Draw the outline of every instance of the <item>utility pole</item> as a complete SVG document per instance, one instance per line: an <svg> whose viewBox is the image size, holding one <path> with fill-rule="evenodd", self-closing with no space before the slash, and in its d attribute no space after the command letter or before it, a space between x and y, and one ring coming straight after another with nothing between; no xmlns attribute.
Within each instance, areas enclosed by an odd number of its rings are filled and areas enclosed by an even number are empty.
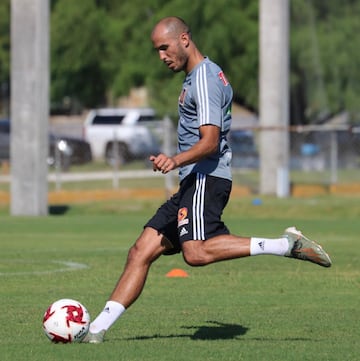
<svg viewBox="0 0 360 361"><path fill-rule="evenodd" d="M285 197L289 195L289 135L288 131L289 119L289 0L260 0L260 67L260 126L265 128L260 132L260 194L276 194L280 197Z"/></svg>
<svg viewBox="0 0 360 361"><path fill-rule="evenodd" d="M11 0L11 193L11 215L23 215L35 216L48 214L47 197L48 190L47 181L48 129L49 103L49 0Z"/></svg>

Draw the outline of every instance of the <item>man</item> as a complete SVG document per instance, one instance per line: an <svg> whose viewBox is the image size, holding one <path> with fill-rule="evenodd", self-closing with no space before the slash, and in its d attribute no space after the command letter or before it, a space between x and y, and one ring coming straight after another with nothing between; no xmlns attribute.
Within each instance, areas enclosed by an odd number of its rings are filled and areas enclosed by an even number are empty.
<svg viewBox="0 0 360 361"><path fill-rule="evenodd" d="M174 72L185 71L185 78L179 99L178 152L174 157L163 154L149 156L155 170L165 174L179 168L180 186L178 192L160 207L154 216L145 226L141 234L129 251L126 266L104 309L90 325L90 330L83 342L98 343L103 342L104 334L121 315L140 295L145 283L151 264L163 254L182 252L185 262L192 266L202 266L215 262L242 257L269 254L302 259L327 267L331 267L331 260L318 244L309 240L293 227L287 229L282 237L275 239L233 236L221 220L222 212L228 201L231 189L231 152L226 138L231 122L232 89L223 72L217 65L202 55L192 40L190 29L182 19L175 17L167 17L157 23L151 34L152 43L163 63Z"/></svg>

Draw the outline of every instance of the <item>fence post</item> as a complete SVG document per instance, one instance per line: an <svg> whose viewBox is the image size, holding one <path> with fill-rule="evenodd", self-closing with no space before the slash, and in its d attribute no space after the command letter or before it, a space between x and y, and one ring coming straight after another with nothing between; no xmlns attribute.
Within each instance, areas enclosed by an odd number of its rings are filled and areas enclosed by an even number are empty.
<svg viewBox="0 0 360 361"><path fill-rule="evenodd" d="M61 174L61 156L60 151L58 145L58 140L59 139L55 138L54 143L54 159L55 177L56 191L60 191L62 187Z"/></svg>
<svg viewBox="0 0 360 361"><path fill-rule="evenodd" d="M338 180L337 174L338 164L338 148L337 135L335 130L330 132L330 160L331 180L331 184L336 184Z"/></svg>
<svg viewBox="0 0 360 361"><path fill-rule="evenodd" d="M117 138L116 130L114 128L113 137L113 146L112 148L114 160L113 169L113 189L118 189L119 187L119 165L120 161L119 150L119 146Z"/></svg>

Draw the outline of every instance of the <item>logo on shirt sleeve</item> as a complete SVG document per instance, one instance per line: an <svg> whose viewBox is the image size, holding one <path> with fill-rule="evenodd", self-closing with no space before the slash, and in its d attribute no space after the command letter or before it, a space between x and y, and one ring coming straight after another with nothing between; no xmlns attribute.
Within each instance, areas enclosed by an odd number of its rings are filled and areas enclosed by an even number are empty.
<svg viewBox="0 0 360 361"><path fill-rule="evenodd" d="M224 73L222 72L224 71L222 71L218 73L218 76L219 78L222 82L224 86L230 85L229 84L229 83Z"/></svg>

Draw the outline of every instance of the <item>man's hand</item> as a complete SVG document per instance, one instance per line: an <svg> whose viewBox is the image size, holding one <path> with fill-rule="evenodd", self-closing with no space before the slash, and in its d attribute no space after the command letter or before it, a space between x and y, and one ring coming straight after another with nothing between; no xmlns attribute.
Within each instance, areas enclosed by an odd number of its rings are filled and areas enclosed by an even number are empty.
<svg viewBox="0 0 360 361"><path fill-rule="evenodd" d="M152 155L149 158L150 160L153 164L153 170L156 171L160 171L164 174L165 174L178 167L175 161L172 157L169 157L164 154L160 154L156 156Z"/></svg>
<svg viewBox="0 0 360 361"><path fill-rule="evenodd" d="M213 125L206 125L199 128L200 133L200 137L199 141L192 146L189 150L179 153L172 157L168 157L168 156L162 153L156 156L152 155L149 158L153 165L153 171L160 171L165 174L178 167L182 167L182 166L195 163L210 155L214 153L218 150L219 144L220 134L220 130L217 126Z"/></svg>

